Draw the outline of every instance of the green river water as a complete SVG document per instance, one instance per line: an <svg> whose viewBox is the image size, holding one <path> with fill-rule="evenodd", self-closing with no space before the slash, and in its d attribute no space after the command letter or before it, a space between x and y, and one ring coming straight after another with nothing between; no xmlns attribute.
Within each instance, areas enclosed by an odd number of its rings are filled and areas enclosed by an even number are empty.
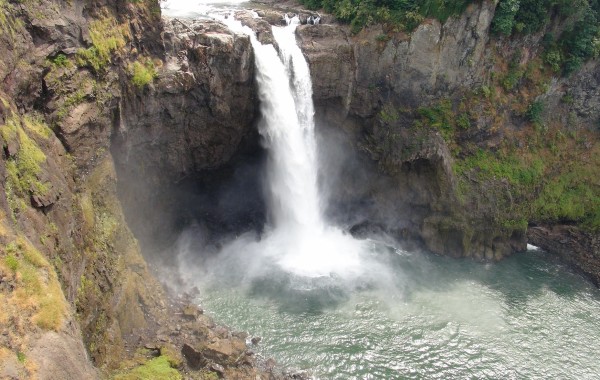
<svg viewBox="0 0 600 380"><path fill-rule="evenodd" d="M592 379L600 376L600 291L583 278L538 250L530 250L494 264L484 264L417 253L409 253L375 244L369 259L378 264L368 268L365 274L350 280L336 277L301 278L274 270L249 278L243 274L244 266L223 262L209 270L210 274L196 280L202 294L199 301L208 314L229 327L263 337L256 352L265 357L273 357L284 367L309 371L317 379Z"/></svg>

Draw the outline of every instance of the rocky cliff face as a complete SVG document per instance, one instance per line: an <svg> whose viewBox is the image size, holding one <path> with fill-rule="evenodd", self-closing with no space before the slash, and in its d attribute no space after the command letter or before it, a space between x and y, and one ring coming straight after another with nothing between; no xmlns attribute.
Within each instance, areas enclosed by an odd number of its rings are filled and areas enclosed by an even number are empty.
<svg viewBox="0 0 600 380"><path fill-rule="evenodd" d="M409 35L403 33L386 35L381 27L373 27L353 37L346 28L335 25L302 26L297 34L313 70L315 101L319 103L335 101L344 106L343 111L351 115L366 118L375 116L382 104L391 100L399 105L416 106L434 98L439 98L452 91L481 83L484 72L488 68L485 63L486 46L489 40L489 29L494 13L494 2L484 2L479 6L471 6L461 17L451 18L443 26L436 20L428 20Z"/></svg>
<svg viewBox="0 0 600 380"><path fill-rule="evenodd" d="M232 34L214 22L201 25L169 24L163 43L159 4L154 2L0 2L0 50L3 56L0 66L0 115L2 146L0 208L0 299L5 306L0 314L0 378L99 378L116 370L125 371L134 364L124 360L137 354L136 360L148 361L139 349L160 334L170 336L168 326L183 323L173 316L161 286L154 280L125 221L117 191L115 163L140 165L133 173L149 180L175 181L198 170L220 166L234 154L254 117L253 75L249 39ZM243 338L234 338L224 329L217 335L211 331L217 327L207 318L197 322L194 314L176 334L180 338L165 338L155 346L156 353L168 358L171 367L182 366L180 348L170 346L196 343L195 333L232 352L238 358L244 358ZM248 376L257 376L250 357L240 364ZM228 366L215 368L234 377ZM162 69L159 80L151 85L158 69ZM229 358L212 358L202 366ZM196 352L206 362L203 350Z"/></svg>
<svg viewBox="0 0 600 380"><path fill-rule="evenodd" d="M412 110L428 104L436 99L452 97L466 89L481 85L491 64L487 60L489 37L488 31L494 14L495 3L485 2L469 7L463 15L451 19L442 26L436 19L425 22L410 35L402 34L386 35L380 27L366 30L352 37L345 28L335 25L306 26L299 28L298 35L311 66L315 91L315 101L321 111L325 124L340 125L345 128L373 160L377 161L384 175L377 181L351 185L363 188L351 196L356 204L368 194L377 194L376 199L360 214L366 215L364 223L380 225L402 238L422 240L428 248L436 253L492 259L498 259L515 250L524 250L525 237L523 231L509 231L473 221L474 215L467 215L461 210L455 195L456 182L452 169L452 156L447 144L435 131L412 128L413 116L398 117L396 109Z"/></svg>
<svg viewBox="0 0 600 380"><path fill-rule="evenodd" d="M177 209L148 206L168 198L181 180L225 165L246 144L257 146L256 130L252 128L256 109L252 54L248 38L231 32L216 22L188 23L172 20L163 25L158 2L95 1L2 2L0 50L4 57L0 65L0 135L2 143L0 213L0 300L8 306L0 312L0 378L128 378L150 373L158 377L181 378L179 371L194 370L197 377L265 378L251 352L246 352L244 336L217 325L187 300L170 301L150 272L129 226L150 226L150 233L173 226ZM137 209L153 210L147 219Z"/></svg>
<svg viewBox="0 0 600 380"><path fill-rule="evenodd" d="M258 135L254 126L258 108L255 88L253 55L249 37L231 32L224 24L213 21L192 21L168 19L165 22L164 39L166 59L153 85L141 89L131 86L121 106L122 122L113 140L112 151L117 162L120 179L120 193L133 229L142 242L147 243L147 251L154 251L158 259L164 261L159 257L176 236L178 221L193 219L195 214L202 214L206 220L210 201L197 199L195 188L204 186L213 189L228 176L225 166L248 144L255 150L258 145Z"/></svg>
<svg viewBox="0 0 600 380"><path fill-rule="evenodd" d="M501 153L505 147L521 152L535 141L550 140L548 130L563 135L574 128L590 132L585 143L579 145L583 155L593 154L597 141L596 123L600 116L597 92L597 62L592 62L568 79L545 72L540 58L542 33L521 39L491 38L490 27L495 9L495 1L472 4L461 16L451 17L443 26L437 20L427 20L411 34L388 33L376 25L353 36L346 27L335 25L302 26L298 30L298 38L311 66L316 106L323 124L343 129L348 149L355 149L365 165L375 161L376 165L364 173L337 180L339 203L352 206L359 218L347 221L359 233L386 230L402 239L408 238L422 242L431 251L442 254L497 260L513 252L525 249L527 220L535 222L542 218L529 209L524 198L508 179L490 176L483 178L481 172L470 172L465 176L460 166L477 150ZM536 102L545 105L546 112L531 126L527 106ZM510 75L517 76L516 84L509 83Z"/></svg>
<svg viewBox="0 0 600 380"><path fill-rule="evenodd" d="M135 240L126 226L116 194L116 180L113 162L108 150L116 119L115 111L120 94L118 61L125 56L116 50L129 46L141 52L146 48L140 41L156 33L150 22L158 20L157 8L143 4L84 2L3 2L2 7L0 50L3 56L0 68L3 158L0 163L3 180L0 201L2 209L2 261L1 266L2 302L12 305L3 312L2 363L0 373L2 378L96 378L100 374L91 363L105 371L120 366L124 353L124 337L135 328L144 328L160 311L161 290L158 284L148 279L148 271ZM123 10L118 17L116 8Z"/></svg>

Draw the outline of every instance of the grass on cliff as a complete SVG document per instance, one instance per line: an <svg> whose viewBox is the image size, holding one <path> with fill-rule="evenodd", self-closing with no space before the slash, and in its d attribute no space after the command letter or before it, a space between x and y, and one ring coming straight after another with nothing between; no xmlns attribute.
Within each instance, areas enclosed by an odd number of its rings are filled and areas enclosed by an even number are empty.
<svg viewBox="0 0 600 380"><path fill-rule="evenodd" d="M3 307L15 320L11 322L17 327L21 326L25 328L30 322L44 330L60 330L68 311L68 307L55 271L42 254L23 236L19 236L1 248L2 259L0 263L0 270L8 281L15 285L12 291L0 295ZM10 331L10 326L3 326L3 330Z"/></svg>
<svg viewBox="0 0 600 380"><path fill-rule="evenodd" d="M598 181L598 161L594 164L580 163L573 161L570 165L561 167L561 163L550 160L540 166L544 168L538 172L527 165L522 155L518 162L520 168L516 172L525 173L525 178L536 178L533 182L524 181L520 179L515 186L516 193L521 199L521 213L523 217L530 221L541 223L548 222L571 223L576 222L588 229L594 231L600 230L600 185ZM513 161L497 160L500 164L513 170ZM539 152L542 156L549 157L553 154L549 151ZM480 168L489 164L489 160L476 166ZM532 171L536 173L534 177L529 176Z"/></svg>
<svg viewBox="0 0 600 380"><path fill-rule="evenodd" d="M134 85L139 88L142 88L151 83L157 77L157 73L156 68L154 64L151 59L147 58L145 59L141 59L134 62L129 66L129 71L131 76L131 80Z"/></svg>
<svg viewBox="0 0 600 380"><path fill-rule="evenodd" d="M119 53L125 46L127 42L131 37L128 24L118 24L114 18L110 17L105 17L91 22L89 29L92 46L86 49L79 49L76 56L76 61L79 66L86 66L90 67L96 72L102 72L112 61L113 55Z"/></svg>
<svg viewBox="0 0 600 380"><path fill-rule="evenodd" d="M522 148L504 148L497 151L479 150L474 154L470 154L455 160L454 170L459 179L459 190L465 194L473 194L479 190L479 184L496 183L496 187L502 187L507 190L502 194L508 197L512 209L499 211L505 214L502 218L507 221L516 220L540 223L556 222L561 223L578 223L583 227L592 231L600 231L600 142L595 141L591 150L585 147L575 139L563 136L555 130L550 132L536 144Z"/></svg>
<svg viewBox="0 0 600 380"><path fill-rule="evenodd" d="M169 356L165 355L160 356L146 361L144 363L125 372L114 376L112 380L152 380L156 379L167 380L181 380L182 376L173 366L174 362Z"/></svg>
<svg viewBox="0 0 600 380"><path fill-rule="evenodd" d="M42 169L41 165L46 161L46 156L33 138L28 135L27 131L39 136L41 138L48 138L51 133L50 129L39 119L28 116L21 118L13 113L5 122L0 131L3 146L7 149L11 147L16 150L11 157L6 160L6 178L5 189L10 202L15 195L26 199L31 193L35 194L44 195L48 192L48 185L40 180Z"/></svg>
<svg viewBox="0 0 600 380"><path fill-rule="evenodd" d="M13 9L7 0L0 0L0 35L8 37L11 41L15 39L17 32L17 30L23 28L23 23L20 19L13 16Z"/></svg>
<svg viewBox="0 0 600 380"><path fill-rule="evenodd" d="M42 331L60 331L63 327L69 311L69 306L64 296L56 272L43 255L27 238L4 223L6 219L0 211L0 276L4 285L0 290L0 330L3 336L0 346L0 363L6 355L15 357L21 367L17 367L19 378L35 378L39 370L38 363L26 357L24 353L31 349L31 336L35 336Z"/></svg>

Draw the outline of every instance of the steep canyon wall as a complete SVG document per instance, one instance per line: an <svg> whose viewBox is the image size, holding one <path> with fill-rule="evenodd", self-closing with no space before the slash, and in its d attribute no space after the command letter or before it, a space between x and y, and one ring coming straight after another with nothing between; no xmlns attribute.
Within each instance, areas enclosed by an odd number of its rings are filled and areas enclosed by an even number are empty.
<svg viewBox="0 0 600 380"><path fill-rule="evenodd" d="M462 15L451 17L444 24L428 19L410 34L390 32L380 26L369 27L355 35L347 28L337 25L309 25L299 28L298 37L311 66L318 114L323 124L344 130L348 149L354 149L366 164L377 163L360 176L346 170L345 179L337 178L339 202L355 205L357 218L347 223L362 223L359 230L385 230L399 237L419 240L431 251L441 254L497 260L513 252L525 250L527 226L569 221L570 216L553 214L539 204L560 200L543 198L550 188L541 180L547 176L563 179L561 165L552 160L568 160L583 171L591 170L598 147L598 63L594 59L568 78L550 71L542 60L544 31L532 35L509 38L492 35L490 29L496 5L492 0L470 5ZM486 162L472 163L484 151L489 160L524 172L537 165L544 167L530 177L522 181L493 168L488 171ZM595 194L598 190L594 176L565 181L586 181ZM592 210L598 210L598 199L593 197L585 204ZM545 166L530 158L549 156ZM531 117L533 105L539 107L535 120ZM577 156L569 156L567 150L578 150ZM511 164L504 157L516 158Z"/></svg>
<svg viewBox="0 0 600 380"><path fill-rule="evenodd" d="M250 40L213 21L189 22L161 19L158 3L150 1L55 1L23 2L0 0L0 81L0 115L2 146L0 208L0 297L8 307L0 313L0 324L7 333L0 336L0 376L54 378L77 374L77 378L95 378L120 368L128 357L169 322L167 298L151 274L136 239L160 262L170 262L163 255L178 230L197 221L210 227L215 236L260 227L265 219L260 180L264 157L256 126L259 118ZM597 274L598 251L594 233L579 231L586 226L576 218L553 217L544 205L552 178L575 185L589 177L564 177L564 171L592 173L598 149L598 121L600 117L600 72L595 59L567 78L548 72L540 58L542 33L520 38L500 38L489 36L496 3L484 0L443 24L428 19L411 34L389 31L375 25L356 34L324 15L325 24L300 26L296 35L310 64L321 137L325 140L323 181L330 189L328 215L358 235L385 233L405 243L422 246L438 254L494 260L525 248L528 226L532 241L545 241L588 274ZM190 335L238 347L243 339L197 327ZM270 39L267 22L245 17L264 42ZM571 256L562 241L577 241L584 254ZM262 11L268 21L279 24L283 10ZM569 222L568 239L548 226ZM545 105L535 119L527 115L536 102ZM206 365L204 356L190 347L190 354ZM505 171L505 161L521 171ZM484 165L482 157L496 164L492 169ZM546 163L538 171L538 156Z"/></svg>

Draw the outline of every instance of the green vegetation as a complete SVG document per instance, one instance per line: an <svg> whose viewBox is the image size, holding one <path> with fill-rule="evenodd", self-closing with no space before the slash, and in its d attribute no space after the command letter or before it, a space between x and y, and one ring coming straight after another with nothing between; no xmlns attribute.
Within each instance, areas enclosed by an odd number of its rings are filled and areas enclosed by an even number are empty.
<svg viewBox="0 0 600 380"><path fill-rule="evenodd" d="M26 115L22 119L22 123L25 129L34 133L38 136L44 139L48 139L53 133L51 129L47 125L41 117L37 115L36 116Z"/></svg>
<svg viewBox="0 0 600 380"><path fill-rule="evenodd" d="M596 155L600 147L598 143L582 163L576 160L582 155L575 141L561 141L563 146L561 151L550 143L550 147L536 146L526 150L513 150L506 154L503 150L495 152L479 150L474 154L456 160L454 170L460 181L459 185L463 193L478 190L470 189L475 179L477 183L488 183L492 181L499 183L505 181L509 186L512 209L504 211L506 220L526 220L540 222L578 222L589 230L600 231L600 185L597 180L600 158Z"/></svg>
<svg viewBox="0 0 600 380"><path fill-rule="evenodd" d="M564 30L556 40L551 33L546 34L543 41L545 46L544 61L556 72L560 72L567 75L577 70L586 60L596 57L600 51L600 2L596 0L579 0L575 1L563 0L501 0L498 5L492 25L492 32L501 35L528 34L542 31L553 21L559 22L566 26Z"/></svg>
<svg viewBox="0 0 600 380"><path fill-rule="evenodd" d="M353 32L357 33L364 27L376 23L382 23L393 27L399 31L411 31L422 22L424 18L435 18L443 22L453 15L462 13L473 0L455 0L451 1L443 0L299 0L310 9L323 9L333 14L339 19L351 24Z"/></svg>
<svg viewBox="0 0 600 380"><path fill-rule="evenodd" d="M171 366L171 359L167 356L163 355L156 358L149 360L142 365L134 368L126 373L116 375L112 380L152 380L156 379L167 380L178 380L182 379L181 374Z"/></svg>
<svg viewBox="0 0 600 380"><path fill-rule="evenodd" d="M62 326L68 307L63 295L56 273L43 255L23 236L18 237L0 249L0 256L3 256L3 264L10 269L10 275L16 286L10 297L0 299L3 303L3 308L10 310L14 309L19 311L17 315L45 330L59 330ZM0 323L1 328L6 328Z"/></svg>
<svg viewBox="0 0 600 380"><path fill-rule="evenodd" d="M511 59L508 67L508 71L502 79L501 83L504 90L509 91L515 89L518 85L526 71L521 67L520 62L521 56L520 51Z"/></svg>
<svg viewBox="0 0 600 380"><path fill-rule="evenodd" d="M597 187L595 189L593 183L595 176L586 168L579 168L573 167L573 170L565 172L561 175L546 181L538 197L533 206L536 213L541 219L555 221L575 221L582 220L585 226L591 229L596 230L600 229L600 194Z"/></svg>
<svg viewBox="0 0 600 380"><path fill-rule="evenodd" d="M55 67L68 67L72 65L74 65L73 64L65 54L60 53L55 56L55 57L48 59L49 64Z"/></svg>
<svg viewBox="0 0 600 380"><path fill-rule="evenodd" d="M539 126L543 124L542 118L542 114L544 110L544 106L542 102L539 100L537 100L530 104L528 108L526 115L529 121L531 121L535 126Z"/></svg>
<svg viewBox="0 0 600 380"><path fill-rule="evenodd" d="M10 253L5 259L5 263L12 272L16 272L19 266L19 263L14 254Z"/></svg>
<svg viewBox="0 0 600 380"><path fill-rule="evenodd" d="M23 125L37 134L47 135L47 127L39 120L33 118L27 117L22 120L14 115L7 120L1 131L1 136L4 141L5 146L11 145L18 146L18 150L15 156L8 159L6 163L7 179L7 187L19 195L23 196L27 195L31 192L44 195L48 190L47 185L39 180L39 176L41 173L41 164L46 161L46 157L33 139L23 130Z"/></svg>
<svg viewBox="0 0 600 380"><path fill-rule="evenodd" d="M499 34L510 35L513 30L515 22L515 17L520 7L519 0L503 0L498 4L492 26L492 31Z"/></svg>
<svg viewBox="0 0 600 380"><path fill-rule="evenodd" d="M417 109L418 117L414 124L418 127L430 127L438 130L446 142L452 146L455 139L456 131L463 130L470 128L471 124L470 116L466 110L464 104L459 104L457 111L455 111L451 101L447 99L438 102L428 107L421 107Z"/></svg>
<svg viewBox="0 0 600 380"><path fill-rule="evenodd" d="M130 33L127 24L119 25L114 18L107 17L90 22L90 37L92 41L92 46L86 49L81 49L77 52L76 61L78 65L91 67L96 72L102 72L112 61L112 55L119 52L125 46L126 42L130 37Z"/></svg>
<svg viewBox="0 0 600 380"><path fill-rule="evenodd" d="M136 61L130 66L129 70L132 77L132 83L139 88L142 88L149 84L156 78L157 74L156 69L151 59L146 59L142 61L144 62Z"/></svg>
<svg viewBox="0 0 600 380"><path fill-rule="evenodd" d="M489 151L485 151L480 149L473 155L465 157L463 160L457 160L454 169L456 174L461 175L470 172L474 172L475 176L480 180L492 179L502 179L507 181L512 185L522 190L526 190L540 181L544 173L545 165L541 159L534 159L528 162L515 153L505 155L500 152L494 153Z"/></svg>

